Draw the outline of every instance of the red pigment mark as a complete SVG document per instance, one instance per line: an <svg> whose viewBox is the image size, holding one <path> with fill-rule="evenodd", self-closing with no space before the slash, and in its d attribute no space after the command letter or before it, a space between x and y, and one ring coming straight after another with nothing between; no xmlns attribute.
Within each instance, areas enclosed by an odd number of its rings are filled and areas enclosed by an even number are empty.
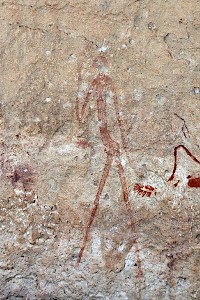
<svg viewBox="0 0 200 300"><path fill-rule="evenodd" d="M192 178L190 175L186 177L189 179L188 182L188 186L192 188L200 188L200 177L196 178Z"/></svg>
<svg viewBox="0 0 200 300"><path fill-rule="evenodd" d="M173 241L166 250L167 250L168 253L166 255L167 261L168 259L167 265L168 269L167 280L168 284L173 285L174 283L174 276L173 272L177 269L176 268L178 261L186 261L188 258L189 257L189 253L185 252L185 253L177 251L176 250L178 247L179 246L176 241Z"/></svg>
<svg viewBox="0 0 200 300"><path fill-rule="evenodd" d="M85 140L78 140L76 143L78 147L85 149L90 147L91 146L89 142Z"/></svg>
<svg viewBox="0 0 200 300"><path fill-rule="evenodd" d="M174 185L174 187L177 187L180 181L179 179Z"/></svg>
<svg viewBox="0 0 200 300"><path fill-rule="evenodd" d="M177 152L179 148L183 148L188 156L192 158L192 160L199 164L200 164L200 162L187 148L183 145L178 145L178 146L174 148L174 165L172 173L168 181L172 181L174 179L175 173L177 169ZM190 176L186 177L189 179L188 182L188 186L192 188L195 187L197 188L200 187L200 178L193 178ZM176 187L178 185L179 181L175 184L173 185Z"/></svg>
<svg viewBox="0 0 200 300"><path fill-rule="evenodd" d="M84 120L84 116L86 113L86 109L91 98L96 99L97 105L98 121L101 140L105 148L105 152L107 156L105 164L95 198L83 242L77 261L78 265L80 263L89 235L99 204L100 198L108 177L112 164L115 163L116 165L122 191L123 199L130 215L131 225L134 236L135 246L135 251L137 259L138 272L138 276L142 276L141 262L136 234L136 224L132 208L129 199L129 194L124 171L120 156L120 144L111 137L108 126L108 121L106 97L109 91L111 92L117 121L120 132L123 147L127 155L128 155L125 137L120 116L118 99L116 95L116 91L113 84L112 79L101 71L101 66L107 66L107 61L105 57L101 56L93 60L93 67L100 69L97 75L91 84L85 97L81 110L79 109L80 103L79 105L80 100L78 95L76 99L76 117L80 124L82 124ZM78 90L79 92L82 81L81 74L81 68L78 69Z"/></svg>
<svg viewBox="0 0 200 300"><path fill-rule="evenodd" d="M33 175L32 171L31 171L29 166L17 166L14 171L12 175L10 176L11 180L11 185L12 183L13 188L16 188L18 184L23 186L24 191L29 191L31 190L31 186L33 183Z"/></svg>
<svg viewBox="0 0 200 300"><path fill-rule="evenodd" d="M183 124L181 130L185 138L187 138L187 133L189 137L190 135L190 133L186 123L185 119L181 117L176 113L173 114L179 118L179 119L183 121Z"/></svg>
<svg viewBox="0 0 200 300"><path fill-rule="evenodd" d="M171 271L173 269L176 261L176 257L172 254L171 253L168 257L169 259L169 263L168 261L167 266Z"/></svg>
<svg viewBox="0 0 200 300"><path fill-rule="evenodd" d="M153 192L155 196L156 194L156 192L154 187L147 185L143 186L145 185L141 185L137 183L137 184L134 185L133 190L137 192L137 193L143 197L145 196L150 197Z"/></svg>

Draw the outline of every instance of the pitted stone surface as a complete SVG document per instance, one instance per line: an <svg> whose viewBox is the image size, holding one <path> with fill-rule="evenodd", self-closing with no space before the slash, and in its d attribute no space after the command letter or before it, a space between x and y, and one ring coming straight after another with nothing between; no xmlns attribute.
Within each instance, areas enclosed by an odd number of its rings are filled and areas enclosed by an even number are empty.
<svg viewBox="0 0 200 300"><path fill-rule="evenodd" d="M0 296L0 300L30 299L109 299L159 299L200 299L200 212L200 163L200 55L200 3L196 0L159 1L71 0L6 1L0 0L0 7L0 154ZM172 181L168 180L172 172L177 153L177 168ZM95 211L94 199L100 196L99 205ZM196 178L194 189L187 182ZM85 250L80 254L83 245Z"/></svg>

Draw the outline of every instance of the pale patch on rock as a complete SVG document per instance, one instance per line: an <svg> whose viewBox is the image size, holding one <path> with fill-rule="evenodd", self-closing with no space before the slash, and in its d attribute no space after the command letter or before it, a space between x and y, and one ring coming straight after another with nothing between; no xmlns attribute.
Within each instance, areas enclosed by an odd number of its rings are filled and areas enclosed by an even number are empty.
<svg viewBox="0 0 200 300"><path fill-rule="evenodd" d="M141 100L142 96L143 96L143 92L140 90L134 89L133 95L133 99L137 101Z"/></svg>

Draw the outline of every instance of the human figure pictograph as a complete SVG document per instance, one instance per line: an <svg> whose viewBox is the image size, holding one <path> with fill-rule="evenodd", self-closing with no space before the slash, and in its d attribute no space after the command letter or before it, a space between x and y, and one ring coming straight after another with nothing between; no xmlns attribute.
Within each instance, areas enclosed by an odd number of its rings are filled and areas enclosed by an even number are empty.
<svg viewBox="0 0 200 300"><path fill-rule="evenodd" d="M111 92L116 118L120 133L122 144L126 154L128 154L122 123L120 116L118 99L116 93L112 80L109 76L102 71L102 66L107 66L107 61L104 56L100 56L94 60L92 67L99 68L97 76L93 79L84 99L80 110L80 100L78 95L76 99L76 116L79 123L83 123L89 101L92 98L96 100L97 106L98 123L101 140L105 148L106 157L105 164L97 190L92 209L79 255L77 261L78 265L81 261L82 257L89 235L99 204L100 198L111 168L113 164L116 164L118 174L120 181L120 185L122 192L123 200L130 215L131 226L134 237L135 251L137 262L138 272L138 276L142 276L141 264L141 260L139 255L139 251L136 233L136 224L132 208L129 199L129 193L126 181L124 168L121 162L120 153L121 152L120 143L113 138L108 126L108 117L109 119L106 100L106 95ZM81 70L78 71L78 91L82 81Z"/></svg>

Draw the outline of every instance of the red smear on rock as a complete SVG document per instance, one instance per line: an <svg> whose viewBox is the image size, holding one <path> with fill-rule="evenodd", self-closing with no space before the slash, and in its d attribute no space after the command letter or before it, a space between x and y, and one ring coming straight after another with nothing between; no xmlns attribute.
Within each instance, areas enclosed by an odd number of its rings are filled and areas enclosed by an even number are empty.
<svg viewBox="0 0 200 300"><path fill-rule="evenodd" d="M91 146L89 142L85 140L80 140L76 142L77 146L84 149L89 148Z"/></svg>
<svg viewBox="0 0 200 300"><path fill-rule="evenodd" d="M191 176L186 177L189 179L188 182L188 186L191 188L200 188L200 177L196 178L192 178Z"/></svg>

